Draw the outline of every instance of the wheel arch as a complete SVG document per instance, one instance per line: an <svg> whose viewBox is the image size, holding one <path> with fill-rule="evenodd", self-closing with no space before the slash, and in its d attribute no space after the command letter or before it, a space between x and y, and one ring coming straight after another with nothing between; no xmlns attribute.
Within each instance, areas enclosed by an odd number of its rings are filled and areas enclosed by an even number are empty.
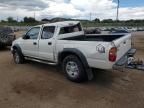
<svg viewBox="0 0 144 108"><path fill-rule="evenodd" d="M22 55L22 51L19 45L17 44L16 44L12 47L13 49L12 53L14 53L14 50L18 50Z"/></svg>
<svg viewBox="0 0 144 108"><path fill-rule="evenodd" d="M61 64L66 56L70 55L74 55L77 56L84 66L84 68L87 68L85 69L89 68L88 62L87 62L86 58L82 52L77 49L73 48L64 48L64 50L58 54L58 60L59 64Z"/></svg>

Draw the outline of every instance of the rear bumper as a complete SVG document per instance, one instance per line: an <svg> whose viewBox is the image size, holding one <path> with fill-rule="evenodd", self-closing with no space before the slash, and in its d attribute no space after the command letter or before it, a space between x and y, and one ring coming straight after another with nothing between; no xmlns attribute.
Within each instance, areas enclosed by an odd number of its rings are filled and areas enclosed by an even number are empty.
<svg viewBox="0 0 144 108"><path fill-rule="evenodd" d="M128 57L133 57L136 52L136 49L133 48L131 49L119 60L115 63L113 67L117 66L121 66L126 65L128 61Z"/></svg>
<svg viewBox="0 0 144 108"><path fill-rule="evenodd" d="M136 49L130 49L127 53L122 56L117 62L112 62L104 60L101 60L89 58L87 59L89 66L89 67L94 68L102 69L106 70L117 69L117 67L123 66L127 64L128 60L128 57L130 57L134 56L135 52L136 54Z"/></svg>

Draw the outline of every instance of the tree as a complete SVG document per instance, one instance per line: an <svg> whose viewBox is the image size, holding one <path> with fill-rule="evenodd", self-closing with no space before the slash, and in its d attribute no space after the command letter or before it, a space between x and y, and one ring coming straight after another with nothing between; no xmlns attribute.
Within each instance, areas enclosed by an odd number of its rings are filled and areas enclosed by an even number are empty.
<svg viewBox="0 0 144 108"><path fill-rule="evenodd" d="M115 22L111 19L105 19L101 21L104 23L111 23Z"/></svg>
<svg viewBox="0 0 144 108"><path fill-rule="evenodd" d="M24 17L24 22L27 23L31 23L38 22L34 19L36 18L28 17Z"/></svg>
<svg viewBox="0 0 144 108"><path fill-rule="evenodd" d="M45 18L40 21L44 21L49 22L50 20Z"/></svg>
<svg viewBox="0 0 144 108"><path fill-rule="evenodd" d="M4 23L8 21L2 20L0 21L3 23Z"/></svg>
<svg viewBox="0 0 144 108"><path fill-rule="evenodd" d="M100 19L97 18L93 20L97 23L100 23Z"/></svg>
<svg viewBox="0 0 144 108"><path fill-rule="evenodd" d="M7 20L9 23L18 22L12 18L14 17L8 17Z"/></svg>

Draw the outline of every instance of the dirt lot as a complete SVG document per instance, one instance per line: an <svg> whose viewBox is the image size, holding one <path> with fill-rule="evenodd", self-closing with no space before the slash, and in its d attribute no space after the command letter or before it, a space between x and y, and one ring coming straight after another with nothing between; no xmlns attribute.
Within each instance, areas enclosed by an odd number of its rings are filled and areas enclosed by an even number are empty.
<svg viewBox="0 0 144 108"><path fill-rule="evenodd" d="M81 84L74 83L67 80L60 69L56 67L32 62L27 62L26 64L18 65L14 64L11 53L10 54L9 47L0 51L0 108L75 108L132 108L144 108L144 71L132 70L128 69L124 69L124 72L116 71L106 71L98 70L95 74L94 80ZM144 32L142 33L133 33L134 46L138 49L136 56L138 58L144 59ZM17 33L18 35L22 33Z"/></svg>

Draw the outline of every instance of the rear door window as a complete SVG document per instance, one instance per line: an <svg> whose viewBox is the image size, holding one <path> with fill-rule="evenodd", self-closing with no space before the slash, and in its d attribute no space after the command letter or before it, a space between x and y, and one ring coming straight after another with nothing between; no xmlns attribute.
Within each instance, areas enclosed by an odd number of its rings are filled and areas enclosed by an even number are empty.
<svg viewBox="0 0 144 108"><path fill-rule="evenodd" d="M44 39L49 39L53 37L55 30L55 26L47 26L43 28L43 32L41 38Z"/></svg>
<svg viewBox="0 0 144 108"><path fill-rule="evenodd" d="M78 24L73 26L63 27L60 29L60 33L58 34L64 34L76 32L82 31L82 29L80 23Z"/></svg>

